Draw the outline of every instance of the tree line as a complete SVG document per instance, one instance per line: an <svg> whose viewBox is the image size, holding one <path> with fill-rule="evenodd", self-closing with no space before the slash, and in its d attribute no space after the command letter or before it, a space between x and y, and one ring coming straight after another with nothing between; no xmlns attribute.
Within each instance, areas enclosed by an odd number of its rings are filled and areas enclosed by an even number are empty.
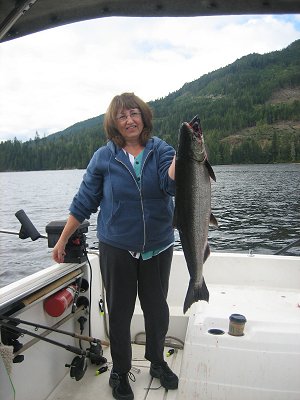
<svg viewBox="0 0 300 400"><path fill-rule="evenodd" d="M161 137L176 148L180 124L184 121L188 121L198 114L200 119L211 164L290 162L300 162L300 39L283 50L263 55L253 54L243 57L232 64L203 76L195 81L187 83L180 89L163 98L148 103L154 112L154 135ZM94 151L106 142L103 126L103 115L78 123L64 131L42 138L38 132L33 140L23 142L16 139L0 143L0 171L62 169L85 168ZM295 95L284 101L279 94L286 89Z"/></svg>

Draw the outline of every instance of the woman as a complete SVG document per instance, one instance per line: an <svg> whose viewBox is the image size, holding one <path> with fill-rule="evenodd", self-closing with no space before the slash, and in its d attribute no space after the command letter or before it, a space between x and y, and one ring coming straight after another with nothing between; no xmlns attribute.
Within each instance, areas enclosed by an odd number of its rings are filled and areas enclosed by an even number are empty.
<svg viewBox="0 0 300 400"><path fill-rule="evenodd" d="M178 385L178 378L169 368L163 357L164 342L169 322L169 311L166 299L173 251L174 233L172 224L173 216L173 204L172 197L175 193L175 150L158 137L151 137L152 127L152 112L148 105L133 93L124 93L113 98L105 115L104 126L109 142L95 152L89 164L78 192L75 196L70 207L70 214L62 234L53 251L53 257L56 262L63 262L67 241L84 219L88 219L100 207L97 225L100 254L100 266L107 297L109 320L110 346L113 365L109 381L114 398L132 400L134 396L127 377L131 367L131 347L130 324L138 293L145 320L146 342L145 358L151 362L150 373L153 377L160 378L161 384L167 389L176 389Z"/></svg>

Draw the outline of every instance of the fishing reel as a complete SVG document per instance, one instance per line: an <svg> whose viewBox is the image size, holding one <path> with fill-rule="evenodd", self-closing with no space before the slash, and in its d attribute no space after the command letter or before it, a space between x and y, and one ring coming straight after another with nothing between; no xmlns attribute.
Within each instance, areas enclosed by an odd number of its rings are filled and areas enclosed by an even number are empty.
<svg viewBox="0 0 300 400"><path fill-rule="evenodd" d="M77 356L72 360L71 364L65 364L65 367L69 367L70 369L70 377L75 380L78 381L83 377L86 371L87 367L87 363L86 356Z"/></svg>
<svg viewBox="0 0 300 400"><path fill-rule="evenodd" d="M98 341L93 341L95 342L91 342L91 346L88 350L88 357L89 357L92 364L100 365L103 364L107 363L107 359L104 357L103 356L103 350L100 342Z"/></svg>
<svg viewBox="0 0 300 400"><path fill-rule="evenodd" d="M102 365L107 363L107 359L103 356L103 352L102 347L100 341L91 342L91 347L86 351L86 355L77 356L72 360L71 364L65 364L65 366L70 368L70 377L77 381L81 379L84 375L86 371L87 367L87 358L89 358L92 364Z"/></svg>

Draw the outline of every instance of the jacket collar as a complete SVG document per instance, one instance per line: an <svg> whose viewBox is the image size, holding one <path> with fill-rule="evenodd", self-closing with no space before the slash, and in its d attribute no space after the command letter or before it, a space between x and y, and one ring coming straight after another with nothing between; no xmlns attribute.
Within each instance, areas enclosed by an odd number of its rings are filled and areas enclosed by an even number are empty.
<svg viewBox="0 0 300 400"><path fill-rule="evenodd" d="M115 157L121 161L123 161L124 162L127 157L122 148L118 147L114 142L110 140L107 144L108 147L114 156ZM154 148L157 143L158 140L160 140L156 137L151 137L146 144L144 153L144 157Z"/></svg>

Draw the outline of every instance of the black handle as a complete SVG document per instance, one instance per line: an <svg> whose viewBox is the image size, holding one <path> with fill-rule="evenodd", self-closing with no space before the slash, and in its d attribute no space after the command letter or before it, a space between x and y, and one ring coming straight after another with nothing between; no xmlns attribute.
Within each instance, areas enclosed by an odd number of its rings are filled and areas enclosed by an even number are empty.
<svg viewBox="0 0 300 400"><path fill-rule="evenodd" d="M21 224L21 228L19 233L19 237L22 239L26 239L26 238L30 237L32 241L34 241L42 237L35 227L32 223L28 216L26 215L25 211L21 209L15 213L15 215L20 222Z"/></svg>

